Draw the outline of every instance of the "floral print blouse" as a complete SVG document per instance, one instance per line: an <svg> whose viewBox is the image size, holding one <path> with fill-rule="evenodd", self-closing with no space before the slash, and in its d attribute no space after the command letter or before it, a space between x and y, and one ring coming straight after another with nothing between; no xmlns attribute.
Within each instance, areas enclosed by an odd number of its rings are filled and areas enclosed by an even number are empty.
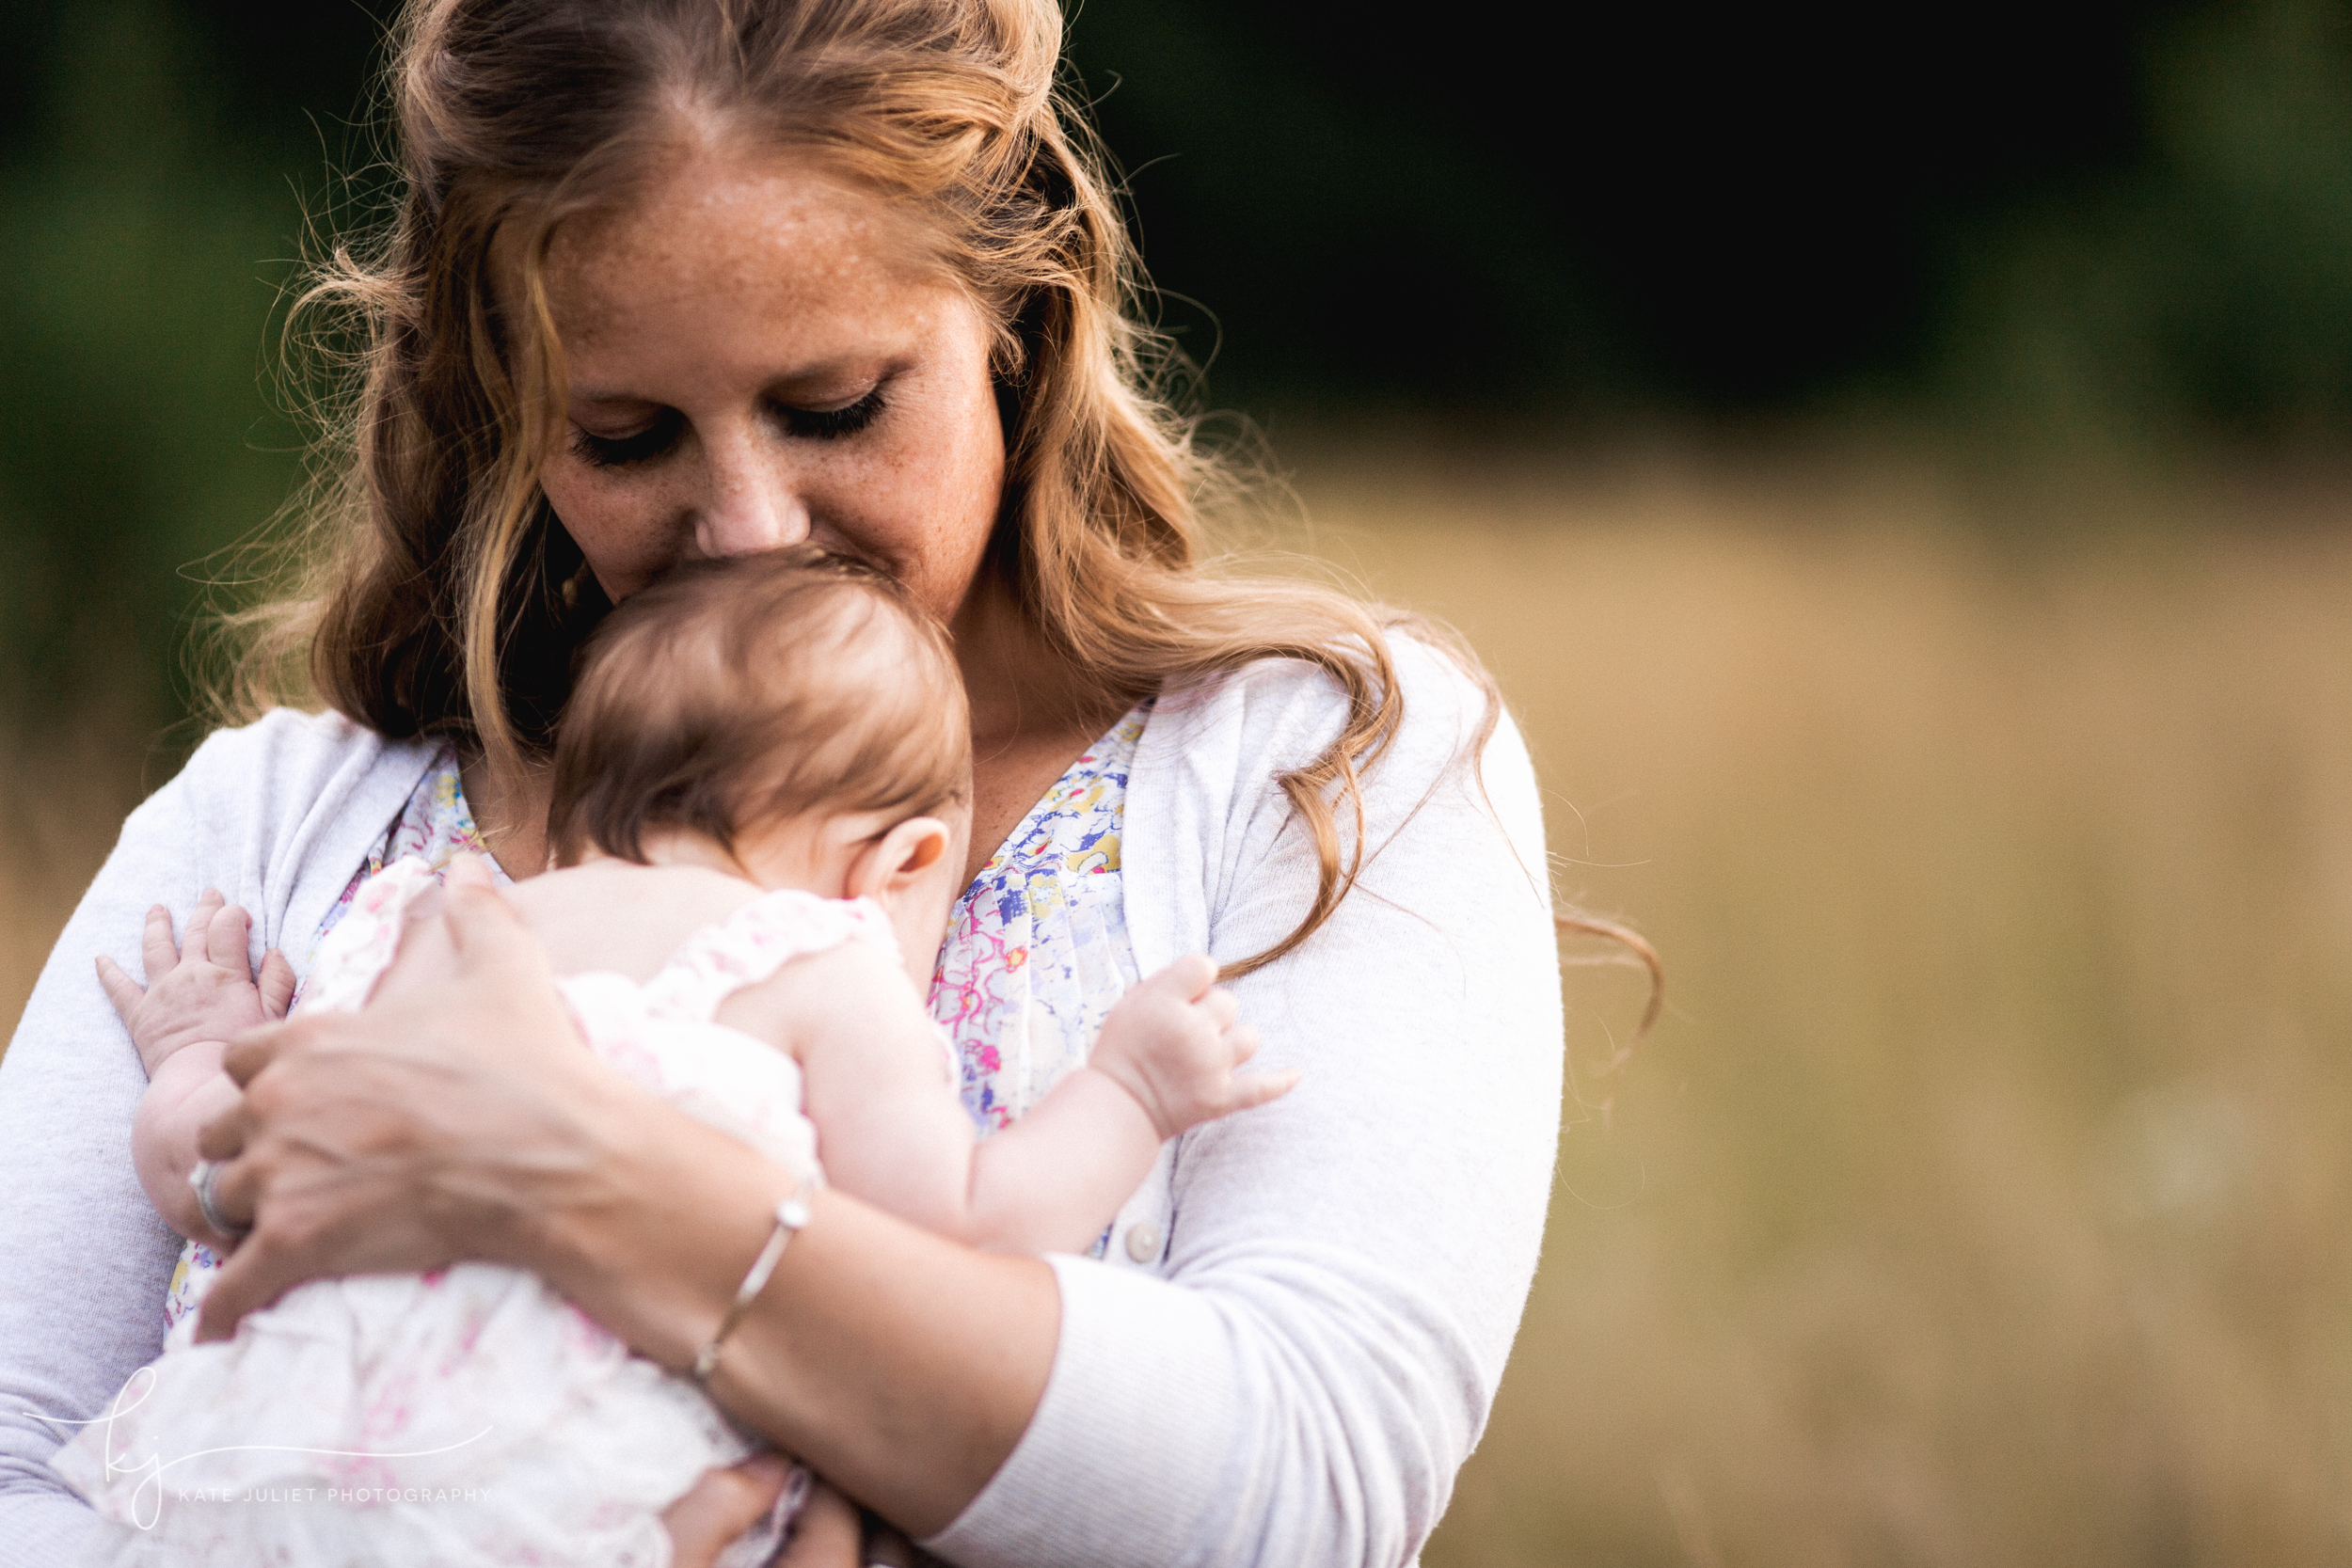
<svg viewBox="0 0 2352 1568"><path fill-rule="evenodd" d="M1120 843L1129 769L1151 706L1148 701L1127 714L1075 762L992 857L955 906L931 985L931 1014L947 1033L961 1063L961 1097L984 1135L1009 1124L1032 1106L1066 1073L1085 1062L1107 1012L1138 977L1124 916Z"/></svg>

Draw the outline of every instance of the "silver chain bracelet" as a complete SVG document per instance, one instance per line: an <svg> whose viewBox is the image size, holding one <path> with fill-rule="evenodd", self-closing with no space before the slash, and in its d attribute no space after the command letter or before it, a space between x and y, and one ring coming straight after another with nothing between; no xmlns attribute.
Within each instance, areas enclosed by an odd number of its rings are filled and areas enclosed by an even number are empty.
<svg viewBox="0 0 2352 1568"><path fill-rule="evenodd" d="M697 1383L707 1383L718 1361L722 1346L768 1283L791 1239L811 1221L808 1196L815 1185L805 1181L776 1206L772 1231L736 1291L733 1301L708 1341L704 1345L693 1362L691 1373Z"/></svg>

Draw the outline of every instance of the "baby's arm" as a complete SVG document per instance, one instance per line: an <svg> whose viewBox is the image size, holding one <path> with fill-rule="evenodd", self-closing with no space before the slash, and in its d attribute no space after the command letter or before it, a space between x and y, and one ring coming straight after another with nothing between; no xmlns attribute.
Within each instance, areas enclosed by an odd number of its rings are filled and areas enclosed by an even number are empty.
<svg viewBox="0 0 2352 1568"><path fill-rule="evenodd" d="M150 984L143 990L107 957L97 959L99 979L139 1051L151 1083L134 1117L133 1160L143 1187L159 1212L181 1234L224 1249L234 1243L207 1227L186 1180L197 1162L196 1136L205 1123L235 1102L236 1089L220 1067L226 1041L238 1033L286 1015L295 978L284 956L273 949L265 958L258 980L248 966L249 918L209 889L189 917L183 942L174 944L170 912L160 905L149 911L142 952Z"/></svg>
<svg viewBox="0 0 2352 1568"><path fill-rule="evenodd" d="M1236 1024L1231 995L1214 989L1215 965L1203 957L1184 960L1137 986L1107 1020L1090 1065L1071 1073L1016 1124L981 1142L947 1081L937 1035L901 969L877 946L853 942L794 964L742 998L768 1017L758 1022L722 1010L721 1019L775 1038L789 1035L800 1046L808 1112L819 1133L819 1157L835 1186L939 1232L979 1245L1031 1253L1082 1249L1092 1243L1148 1173L1163 1141L1193 1124L1273 1099L1292 1087L1295 1074L1235 1074L1256 1047L1254 1035Z"/></svg>

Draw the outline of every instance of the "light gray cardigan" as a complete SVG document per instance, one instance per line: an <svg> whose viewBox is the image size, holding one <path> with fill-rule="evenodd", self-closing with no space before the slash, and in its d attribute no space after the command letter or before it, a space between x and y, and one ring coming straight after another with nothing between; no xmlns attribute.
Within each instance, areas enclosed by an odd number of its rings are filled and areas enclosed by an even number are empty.
<svg viewBox="0 0 2352 1568"><path fill-rule="evenodd" d="M1304 1067L1306 1083L1277 1105L1203 1127L1174 1142L1117 1224L1106 1261L1054 1258L1063 1303L1059 1347L1041 1406L1006 1465L930 1549L968 1565L1402 1564L1416 1557L1484 1423L1521 1312L1543 1227L1559 1114L1561 1022L1537 793L1523 745L1506 720L1484 756L1483 781L1456 760L1479 716L1476 692L1437 655L1397 643L1407 723L1366 784L1372 857L1360 887L1305 948L1232 987L1264 1040L1263 1065ZM137 809L52 955L0 1070L0 1568L67 1560L89 1516L45 1464L65 1433L28 1413L89 1419L161 1345L161 1305L180 1243L145 1202L127 1152L142 1069L91 974L101 951L138 974L137 933L151 903L184 912L209 885L254 911L257 940L302 959L320 920L421 776L429 748L387 741L339 718L281 713L208 739L181 775ZM1345 709L1334 683L1304 664L1268 660L1211 687L1162 698L1136 753L1121 838L1126 911L1137 966L1146 974L1189 951L1245 956L1285 935L1314 887L1312 850L1274 778L1336 736Z"/></svg>

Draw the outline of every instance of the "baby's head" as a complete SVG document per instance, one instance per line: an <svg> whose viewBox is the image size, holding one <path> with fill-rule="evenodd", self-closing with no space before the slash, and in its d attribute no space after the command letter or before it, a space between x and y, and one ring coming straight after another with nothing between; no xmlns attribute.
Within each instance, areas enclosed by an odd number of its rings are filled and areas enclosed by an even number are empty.
<svg viewBox="0 0 2352 1568"><path fill-rule="evenodd" d="M946 634L883 574L808 546L794 546L758 555L682 565L616 607L587 641L558 734L548 834L558 864L572 865L594 851L642 863L681 836L717 848L735 868L766 887L800 886L828 896L873 895L889 910L912 965L929 968L961 872L969 820L970 741L966 699Z"/></svg>

